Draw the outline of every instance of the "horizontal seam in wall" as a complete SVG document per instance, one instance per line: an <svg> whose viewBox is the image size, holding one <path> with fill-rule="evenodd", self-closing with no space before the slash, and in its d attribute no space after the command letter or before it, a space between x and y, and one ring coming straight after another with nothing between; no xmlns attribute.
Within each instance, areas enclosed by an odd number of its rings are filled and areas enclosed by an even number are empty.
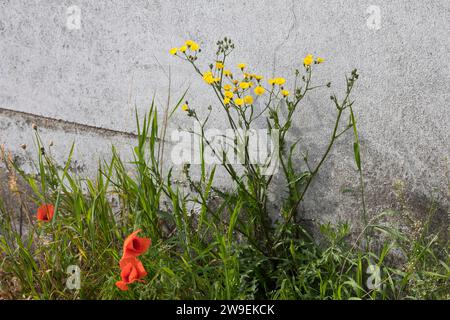
<svg viewBox="0 0 450 320"><path fill-rule="evenodd" d="M135 138L139 136L135 133L105 128L91 125L90 125L59 119L49 117L35 114L27 112L14 110L6 108L0 107L0 113L8 117L15 118L19 117L24 119L27 123L34 123L40 127L51 128L56 128L57 125L59 128L66 131L77 132L81 130L98 134L103 135L115 136L119 135L131 138Z"/></svg>

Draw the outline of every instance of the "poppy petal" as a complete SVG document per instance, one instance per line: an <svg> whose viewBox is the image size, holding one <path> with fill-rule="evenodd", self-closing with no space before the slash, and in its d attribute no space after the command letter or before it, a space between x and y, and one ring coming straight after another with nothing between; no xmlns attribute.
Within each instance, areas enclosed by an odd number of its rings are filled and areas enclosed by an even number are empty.
<svg viewBox="0 0 450 320"><path fill-rule="evenodd" d="M52 220L54 213L54 206L51 204L43 204L38 208L37 213L37 219L40 221L48 221Z"/></svg>
<svg viewBox="0 0 450 320"><path fill-rule="evenodd" d="M151 239L149 238L143 238L137 237L137 234L142 230L141 229L137 230L132 233L125 239L123 249L123 258L132 256L136 257L146 252L151 244Z"/></svg>
<svg viewBox="0 0 450 320"><path fill-rule="evenodd" d="M123 291L127 291L128 289L128 288L127 284L123 281L117 281L115 285L121 290Z"/></svg>

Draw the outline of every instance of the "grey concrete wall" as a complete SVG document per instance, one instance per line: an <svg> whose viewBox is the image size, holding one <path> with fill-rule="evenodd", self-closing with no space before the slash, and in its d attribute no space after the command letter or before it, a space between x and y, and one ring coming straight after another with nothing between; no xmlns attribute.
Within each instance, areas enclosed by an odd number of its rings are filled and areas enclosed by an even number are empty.
<svg viewBox="0 0 450 320"><path fill-rule="evenodd" d="M77 145L75 156L79 170L87 174L94 168L98 157L108 156L111 144L115 144L125 157L129 158L135 130L133 111L136 106L141 113L147 109L154 93L160 108L164 108L171 74L171 92L176 98L190 85L188 100L199 112L215 99L188 65L168 55L168 49L190 39L198 40L203 50L199 62L204 68L214 57L215 42L225 36L232 38L237 47L231 59L232 64L243 61L265 76L280 75L292 80L293 68L301 66L301 59L309 52L327 59L316 74L318 80L330 80L333 84L330 92L343 93L344 74L357 67L361 76L355 91L355 109L358 116L369 209L372 214L396 205L392 185L402 181L409 206L423 215L432 198L438 200L441 220L447 223L450 187L449 179L450 119L449 113L450 53L449 29L450 4L448 0L427 1L383 1L379 0L341 1L298 0L286 1L143 1L60 1L0 0L0 139L25 165L33 153L19 149L22 143L32 144L31 122L38 122L45 141L54 140L53 155L62 162L74 140ZM338 143L305 204L305 218L321 216L325 219L356 218L360 215L357 177L352 152L352 136ZM296 120L294 134L304 136L302 147L310 150L313 159L322 150L330 134L333 112L328 91L319 91L306 99L303 111ZM80 26L68 19L67 9L73 5L80 9ZM173 129L179 124L190 125L183 112L175 114ZM213 114L212 126L223 127L222 114L218 111Z"/></svg>

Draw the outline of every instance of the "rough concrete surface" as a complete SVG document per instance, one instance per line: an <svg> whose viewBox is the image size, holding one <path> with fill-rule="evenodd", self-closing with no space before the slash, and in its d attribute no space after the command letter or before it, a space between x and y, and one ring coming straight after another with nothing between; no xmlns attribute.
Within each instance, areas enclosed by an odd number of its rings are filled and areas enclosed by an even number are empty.
<svg viewBox="0 0 450 320"><path fill-rule="evenodd" d="M208 89L188 65L168 54L168 48L181 45L187 38L197 40L203 49L198 63L204 68L214 59L215 41L228 35L237 46L230 63L246 62L252 69L266 76L280 75L292 81L294 68L301 67L301 59L308 53L325 57L326 61L316 72L317 81L332 81L332 89L314 92L305 102L302 113L296 119L294 134L304 137L303 147L309 150L314 159L324 147L331 132L333 109L328 96L333 92L343 95L344 74L356 67L361 75L354 92L360 135L369 211L373 214L397 206L392 184L403 182L408 204L419 215L424 215L434 198L438 203L440 223L448 224L450 185L449 181L450 119L449 110L450 64L450 2L446 0L430 1L298 1L263 1L259 0L237 1L55 1L0 0L0 141L25 163L34 155L19 148L22 143L32 144L31 122L38 121L45 141L54 140L53 154L61 162L66 156L73 140L77 144L75 158L80 171L90 175L99 158L109 155L111 143L115 145L125 158L129 158L136 128L133 114L135 106L142 114L147 109L154 94L160 109L164 107L171 77L171 92L175 101L189 85L188 100L200 111L216 101ZM306 199L304 214L305 218L321 217L326 220L357 219L361 214L357 175L352 152L352 135L338 143ZM68 27L67 8L76 5L80 10L80 28ZM173 121L172 130L179 125L189 127L191 123L182 112L177 112ZM214 110L211 125L223 128L222 113Z"/></svg>

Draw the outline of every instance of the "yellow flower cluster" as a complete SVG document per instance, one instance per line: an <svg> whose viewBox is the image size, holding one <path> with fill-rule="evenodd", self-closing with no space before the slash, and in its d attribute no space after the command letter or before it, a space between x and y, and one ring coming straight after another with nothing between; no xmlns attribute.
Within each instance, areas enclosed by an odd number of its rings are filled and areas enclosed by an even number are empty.
<svg viewBox="0 0 450 320"><path fill-rule="evenodd" d="M310 66L313 62L314 64L314 58L312 54L308 54L303 60L303 64L306 66ZM325 59L320 57L318 57L315 62L315 63L319 64L325 62Z"/></svg>
<svg viewBox="0 0 450 320"><path fill-rule="evenodd" d="M235 106L252 105L254 102L254 98L245 92L254 86L253 92L257 96L261 96L267 91L261 83L263 76L247 72L247 64L243 63L237 64L237 68L242 72L243 77L239 80L235 78L230 70L225 68L225 63L221 60L217 60L215 64L211 64L210 70L202 74L203 80L210 85L215 85L218 90L220 85L221 87L224 105L229 105L232 101ZM267 80L271 87L270 93L274 92L275 86L279 86L279 93L285 98L289 96L290 92L283 87L286 83L286 79L282 77L274 77ZM178 48L173 48L169 51L171 55L177 55L178 52L184 53L188 50L195 52L200 50L199 44L192 40L187 40L184 45ZM308 67L314 64L321 64L326 60L318 56L315 60L313 54L308 54L303 60L304 67ZM187 103L181 107L183 111L190 111ZM222 81L227 81L231 83L222 84ZM196 57L195 55L191 61L195 61ZM188 56L192 59L192 54Z"/></svg>
<svg viewBox="0 0 450 320"><path fill-rule="evenodd" d="M213 73L210 71L203 73L203 79L206 83L211 84L215 83L220 81L220 78L216 77L214 77Z"/></svg>
<svg viewBox="0 0 450 320"><path fill-rule="evenodd" d="M274 78L268 79L268 83L271 85L278 85L282 86L285 82L285 79L280 77L278 78Z"/></svg>
<svg viewBox="0 0 450 320"><path fill-rule="evenodd" d="M199 44L192 40L187 40L185 43L185 44L178 48L176 47L170 49L169 52L172 55L176 55L178 51L179 52L184 53L189 49L194 52L196 52L200 49Z"/></svg>

